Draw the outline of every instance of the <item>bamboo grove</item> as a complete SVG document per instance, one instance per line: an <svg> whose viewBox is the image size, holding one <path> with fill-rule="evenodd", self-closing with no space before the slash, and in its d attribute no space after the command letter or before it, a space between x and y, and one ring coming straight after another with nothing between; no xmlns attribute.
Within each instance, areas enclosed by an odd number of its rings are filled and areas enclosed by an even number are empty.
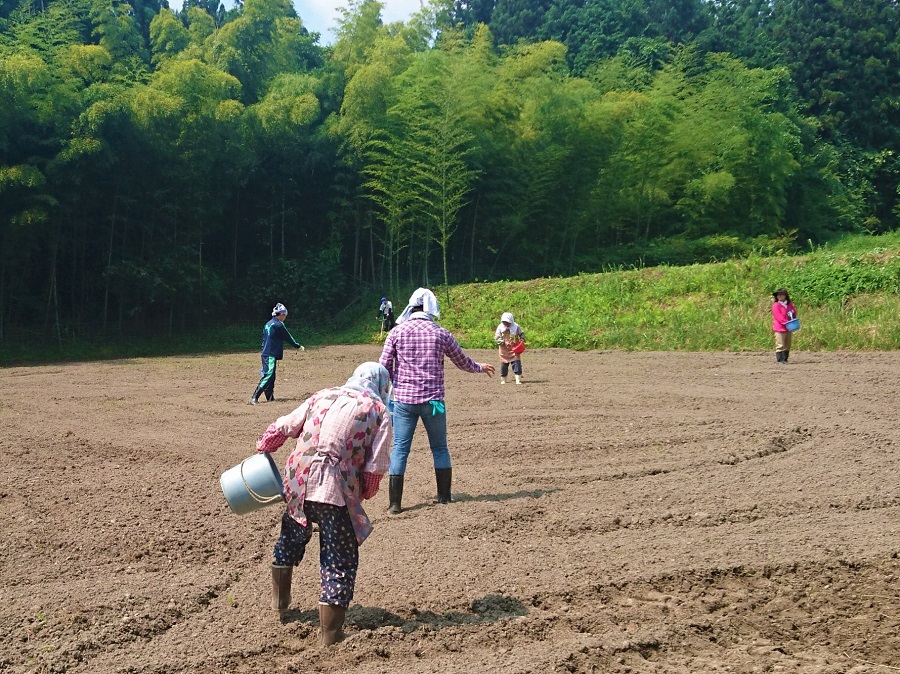
<svg viewBox="0 0 900 674"><path fill-rule="evenodd" d="M176 12L158 0L3 0L0 4L0 340L61 339L73 334L190 330L200 322L257 317L278 298L312 316L333 313L363 293L393 294L414 285L576 274L621 265L702 261L820 241L843 231L883 232L897 227L900 123L900 7L889 0L479 0L469 3L434 0L405 23L383 24L378 1L350 0L330 45L308 31L289 0L246 0L234 8L193 0Z"/></svg>

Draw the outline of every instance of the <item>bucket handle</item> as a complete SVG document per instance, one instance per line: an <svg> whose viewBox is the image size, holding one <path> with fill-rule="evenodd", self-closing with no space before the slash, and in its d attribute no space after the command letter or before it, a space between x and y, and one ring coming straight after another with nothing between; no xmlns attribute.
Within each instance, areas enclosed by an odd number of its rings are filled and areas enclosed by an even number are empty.
<svg viewBox="0 0 900 674"><path fill-rule="evenodd" d="M244 463L247 459L240 462L239 471L244 487L250 496L260 504L265 504L274 503L279 500L283 500L283 496L281 494L271 497L265 497L258 494L251 488L244 477L243 468Z"/></svg>

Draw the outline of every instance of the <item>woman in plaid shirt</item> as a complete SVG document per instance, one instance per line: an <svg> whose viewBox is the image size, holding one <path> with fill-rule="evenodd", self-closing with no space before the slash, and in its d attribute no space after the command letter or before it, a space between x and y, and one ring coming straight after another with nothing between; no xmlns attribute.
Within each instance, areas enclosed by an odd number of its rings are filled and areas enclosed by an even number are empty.
<svg viewBox="0 0 900 674"><path fill-rule="evenodd" d="M284 478L284 491L287 508L282 518L281 535L274 548L272 571L274 609L283 610L289 608L293 567L301 562L312 533L312 522L319 524L321 587L319 610L322 646L341 641L345 613L353 596L358 565L358 548L373 530L360 501L374 497L387 467L391 425L386 406L389 398L390 379L387 370L376 362L361 364L344 386L319 390L293 412L276 420L258 440L257 448L260 453L273 453L289 438L297 438L297 444L287 460Z"/></svg>
<svg viewBox="0 0 900 674"><path fill-rule="evenodd" d="M432 453L437 486L437 503L450 503L452 470L449 450L447 445L444 379L444 356L448 357L458 368L467 372L493 374L496 368L490 363L479 364L467 356L451 333L435 322L440 315L437 299L429 289L419 288L412 295L406 308L397 321L397 326L389 333L379 362L390 373L392 384L394 442L390 458L389 479L389 513L400 514L405 471L414 432L419 419L423 421Z"/></svg>

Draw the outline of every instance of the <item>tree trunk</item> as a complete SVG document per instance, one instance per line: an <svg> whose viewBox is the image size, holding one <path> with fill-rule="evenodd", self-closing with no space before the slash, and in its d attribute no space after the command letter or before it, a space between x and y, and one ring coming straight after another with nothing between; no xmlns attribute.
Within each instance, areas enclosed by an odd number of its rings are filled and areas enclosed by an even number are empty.
<svg viewBox="0 0 900 674"><path fill-rule="evenodd" d="M371 271L371 281L373 285L377 283L376 276L376 270L374 252L374 239L372 223L371 212L367 213L370 236L370 244L369 248ZM362 218L360 213L360 222L362 222Z"/></svg>
<svg viewBox="0 0 900 674"><path fill-rule="evenodd" d="M198 290L197 307L203 307L202 292L202 273L203 267L202 248L203 244L202 239L202 225L201 223L200 232L200 239L198 245Z"/></svg>
<svg viewBox="0 0 900 674"><path fill-rule="evenodd" d="M450 298L448 278L447 265L447 259L446 248L444 248L443 253L443 257L444 285L446 293L446 308L450 308Z"/></svg>
<svg viewBox="0 0 900 674"><path fill-rule="evenodd" d="M392 226L388 226L388 239L387 262L388 272L387 287L390 294L395 296L395 289L400 285L395 276L395 238L395 228Z"/></svg>
<svg viewBox="0 0 900 674"><path fill-rule="evenodd" d="M352 277L354 281L358 282L362 280L362 260L360 255L361 235L361 223L357 220L354 230L353 270Z"/></svg>
<svg viewBox="0 0 900 674"><path fill-rule="evenodd" d="M233 237L233 282L236 284L238 272L238 247L239 217L240 195L241 194L240 185L238 185L236 189L235 202L235 211Z"/></svg>
<svg viewBox="0 0 900 674"><path fill-rule="evenodd" d="M59 347L62 348L61 330L60 326L59 313L58 290L57 273L55 261L56 257L56 252L54 252L54 265L52 282L55 330Z"/></svg>
<svg viewBox="0 0 900 674"><path fill-rule="evenodd" d="M108 312L109 302L111 265L113 252L114 232L115 223L118 199L118 189L113 201L113 211L111 216L109 242L108 245L107 270L104 294L103 319L102 323L103 331L106 332L108 325Z"/></svg>
<svg viewBox="0 0 900 674"><path fill-rule="evenodd" d="M472 221L472 229L470 243L470 281L475 281L475 276L474 252L475 242L475 234L477 226L477 217L480 200L480 192L478 192L476 196Z"/></svg>
<svg viewBox="0 0 900 674"><path fill-rule="evenodd" d="M0 265L0 343L5 341L4 323L5 305L5 274L6 276L5 264Z"/></svg>
<svg viewBox="0 0 900 674"><path fill-rule="evenodd" d="M270 204L270 214L268 218L269 230L270 268L274 263L274 235L275 213L275 195L273 190L272 196L272 200Z"/></svg>
<svg viewBox="0 0 900 674"><path fill-rule="evenodd" d="M118 331L120 335L123 329L124 307L126 300L124 289L120 288L118 307ZM123 219L123 227L122 236L121 255L120 259L123 263L125 260L125 254L127 242L127 227L128 219L127 214Z"/></svg>
<svg viewBox="0 0 900 674"><path fill-rule="evenodd" d="M55 331L58 343L61 347L61 334L59 322L58 300L57 287L57 264L58 246L55 241L51 247L51 254L49 257L49 277L48 298L44 322L45 328L48 323L52 314L54 321Z"/></svg>

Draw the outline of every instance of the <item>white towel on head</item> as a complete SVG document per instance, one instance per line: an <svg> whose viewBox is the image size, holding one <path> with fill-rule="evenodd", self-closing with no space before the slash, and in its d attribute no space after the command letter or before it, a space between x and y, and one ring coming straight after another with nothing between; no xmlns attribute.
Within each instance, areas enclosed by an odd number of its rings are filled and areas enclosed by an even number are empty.
<svg viewBox="0 0 900 674"><path fill-rule="evenodd" d="M495 337L499 337L508 329L512 338L514 338L519 334L520 330L519 326L515 323L513 315L509 312L504 312L501 317L501 321L498 325L495 331ZM508 328L504 325L504 321L510 324Z"/></svg>
<svg viewBox="0 0 900 674"><path fill-rule="evenodd" d="M428 315L433 318L439 318L440 316L438 301L432 291L425 288L418 288L411 296L407 306L397 320L398 325L410 318L413 313L413 307L422 306L423 313Z"/></svg>

